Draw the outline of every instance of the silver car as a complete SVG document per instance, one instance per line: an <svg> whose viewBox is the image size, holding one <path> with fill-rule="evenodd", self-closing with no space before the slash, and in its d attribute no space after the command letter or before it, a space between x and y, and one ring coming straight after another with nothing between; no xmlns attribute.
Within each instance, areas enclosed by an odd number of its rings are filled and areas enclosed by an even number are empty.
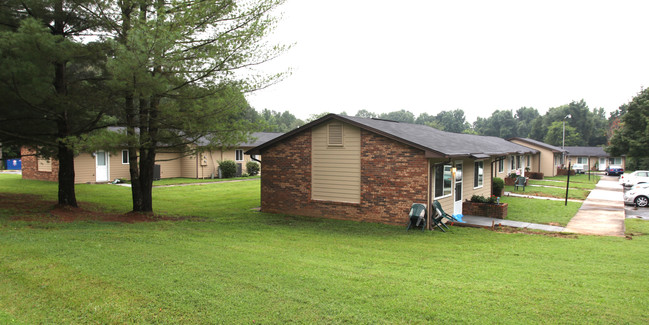
<svg viewBox="0 0 649 325"><path fill-rule="evenodd" d="M628 187L640 183L645 183L649 182L649 171L641 170L637 171L635 171L629 174L624 174L620 177L619 182L623 185Z"/></svg>
<svg viewBox="0 0 649 325"><path fill-rule="evenodd" d="M635 185L629 190L624 193L624 200L626 204L634 204L640 207L645 207L649 205L649 183L640 183Z"/></svg>

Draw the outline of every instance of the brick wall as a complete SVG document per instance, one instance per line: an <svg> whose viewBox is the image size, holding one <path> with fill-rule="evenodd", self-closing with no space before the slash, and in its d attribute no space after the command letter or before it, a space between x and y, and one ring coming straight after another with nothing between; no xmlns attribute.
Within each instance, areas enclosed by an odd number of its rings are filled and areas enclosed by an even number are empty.
<svg viewBox="0 0 649 325"><path fill-rule="evenodd" d="M508 203L503 203L499 205L493 204L472 202L468 201L464 201L462 204L462 209L463 215L482 216L486 217L495 218L506 219L508 211Z"/></svg>
<svg viewBox="0 0 649 325"><path fill-rule="evenodd" d="M50 181L58 181L58 173L59 167L58 160L54 159L51 159L52 163L52 171L48 172L38 171L38 158L35 154L34 150L26 147L22 147L21 150L22 174L23 179L43 180Z"/></svg>
<svg viewBox="0 0 649 325"><path fill-rule="evenodd" d="M426 203L427 190L428 164L423 151L408 146L362 129L361 138L361 204L311 200L311 131L307 130L275 145L262 152L264 159L264 173L262 173L261 207L264 212L291 214L402 225L407 222L407 214L413 202Z"/></svg>

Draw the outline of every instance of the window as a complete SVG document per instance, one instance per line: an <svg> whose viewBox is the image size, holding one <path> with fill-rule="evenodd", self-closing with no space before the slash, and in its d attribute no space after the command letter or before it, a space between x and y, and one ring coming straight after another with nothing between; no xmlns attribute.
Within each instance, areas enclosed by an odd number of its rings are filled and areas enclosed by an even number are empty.
<svg viewBox="0 0 649 325"><path fill-rule="evenodd" d="M474 176L474 186L475 188L482 187L483 185L484 170L483 169L483 161L477 161L476 163L475 161Z"/></svg>
<svg viewBox="0 0 649 325"><path fill-rule="evenodd" d="M527 167L531 167L531 158L528 154L526 157L526 165Z"/></svg>
<svg viewBox="0 0 649 325"><path fill-rule="evenodd" d="M243 150L241 149L236 149L235 152L235 160L238 161L243 161Z"/></svg>
<svg viewBox="0 0 649 325"><path fill-rule="evenodd" d="M435 198L451 195L451 186L452 180L451 165L444 165L440 164L435 166Z"/></svg>
<svg viewBox="0 0 649 325"><path fill-rule="evenodd" d="M38 156L38 165L37 170L39 171L48 172L52 172L52 166L51 159Z"/></svg>
<svg viewBox="0 0 649 325"><path fill-rule="evenodd" d="M622 161L622 158L620 157L616 157L612 158L609 158L609 164L616 165L621 165Z"/></svg>
<svg viewBox="0 0 649 325"><path fill-rule="evenodd" d="M513 155L511 156L510 157L510 170L512 170L516 169L515 164L515 160Z"/></svg>
<svg viewBox="0 0 649 325"><path fill-rule="evenodd" d="M339 123L332 123L328 125L328 145L331 146L343 146L343 125Z"/></svg>
<svg viewBox="0 0 649 325"><path fill-rule="evenodd" d="M504 159L498 161L498 172L500 173L504 172Z"/></svg>
<svg viewBox="0 0 649 325"><path fill-rule="evenodd" d="M577 157L577 163L580 164L587 164L588 158L586 157Z"/></svg>
<svg viewBox="0 0 649 325"><path fill-rule="evenodd" d="M127 150L122 150L122 164L129 164L129 151Z"/></svg>
<svg viewBox="0 0 649 325"><path fill-rule="evenodd" d="M520 156L516 156L516 167L515 167L516 169L521 167L521 159L520 159L521 157Z"/></svg>

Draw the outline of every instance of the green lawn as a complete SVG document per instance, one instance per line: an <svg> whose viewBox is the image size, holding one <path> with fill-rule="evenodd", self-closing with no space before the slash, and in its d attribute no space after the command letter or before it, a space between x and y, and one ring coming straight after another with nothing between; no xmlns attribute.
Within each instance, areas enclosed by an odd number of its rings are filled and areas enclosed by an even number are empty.
<svg viewBox="0 0 649 325"><path fill-rule="evenodd" d="M566 192L565 188L542 187L530 186L526 186L524 190L520 187L516 191L515 186L505 185L505 191L513 193L526 195L546 197L565 198ZM571 199L585 200L590 192L590 190L586 190L573 188L568 190L568 198Z"/></svg>
<svg viewBox="0 0 649 325"><path fill-rule="evenodd" d="M260 177L258 174L257 176L243 177L238 177L226 179L217 179L219 178L213 179L207 178L203 179L187 178L170 178L158 180L153 182L153 186L171 185L184 184L205 183L230 181L239 180L244 180L259 179Z"/></svg>
<svg viewBox="0 0 649 325"><path fill-rule="evenodd" d="M627 220L627 231L636 234L633 239L587 236L565 238L539 235L501 233L483 229L453 227L449 233L406 231L404 226L394 226L259 213L249 209L259 205L259 181L153 189L156 211L173 215L202 217L180 222L165 221L133 224L91 221L67 223L53 222L11 221L12 210L0 211L0 322L21 324L138 323L399 323L403 324L424 323L579 323L600 324L649 322L649 282L647 278L649 239L649 221ZM93 203L93 209L128 212L130 189L112 185L82 185L77 186L78 200ZM34 193L54 200L57 184L22 180L12 175L0 175L0 193Z"/></svg>
<svg viewBox="0 0 649 325"><path fill-rule="evenodd" d="M564 201L558 201L522 198L516 197L509 197L505 196L501 198L501 202L508 203L508 220L522 221L526 222L544 224L556 224L564 226L572 219L582 205L580 202L568 202L566 207Z"/></svg>

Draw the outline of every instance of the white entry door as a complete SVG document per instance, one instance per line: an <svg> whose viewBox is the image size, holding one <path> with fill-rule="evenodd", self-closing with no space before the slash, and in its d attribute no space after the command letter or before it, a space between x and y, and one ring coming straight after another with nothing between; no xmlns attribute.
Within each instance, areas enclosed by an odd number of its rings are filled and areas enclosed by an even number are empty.
<svg viewBox="0 0 649 325"><path fill-rule="evenodd" d="M600 158L599 161L599 171L604 171L606 168L606 158Z"/></svg>
<svg viewBox="0 0 649 325"><path fill-rule="evenodd" d="M108 162L109 154L104 151L98 151L95 153L96 163L96 182L105 182L109 180L108 173L108 167L109 169Z"/></svg>
<svg viewBox="0 0 649 325"><path fill-rule="evenodd" d="M463 165L461 161L455 163L455 175L454 198L454 209L453 214L462 214L462 210L463 182Z"/></svg>

